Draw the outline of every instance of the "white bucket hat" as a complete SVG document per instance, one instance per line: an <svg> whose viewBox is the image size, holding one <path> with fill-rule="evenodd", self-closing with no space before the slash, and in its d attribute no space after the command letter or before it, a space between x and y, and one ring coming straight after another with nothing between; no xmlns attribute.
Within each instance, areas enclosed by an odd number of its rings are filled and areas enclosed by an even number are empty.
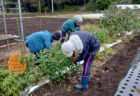
<svg viewBox="0 0 140 96"><path fill-rule="evenodd" d="M74 45L74 50L76 53L81 54L83 50L83 44L79 36L77 35L72 35L71 37L70 35L69 41L73 43L72 44Z"/></svg>
<svg viewBox="0 0 140 96"><path fill-rule="evenodd" d="M77 15L78 16L74 16L74 20L75 19L77 23L82 23L83 21L82 17Z"/></svg>
<svg viewBox="0 0 140 96"><path fill-rule="evenodd" d="M83 50L83 44L81 40L78 35L74 35L70 36L70 37L68 41L63 43L61 47L61 49L63 52L67 57L71 57L73 54L75 52L79 54L81 54Z"/></svg>
<svg viewBox="0 0 140 96"><path fill-rule="evenodd" d="M73 55L74 51L74 45L69 41L65 42L64 42L61 47L62 52L63 50L64 55L68 56L66 57L71 57Z"/></svg>

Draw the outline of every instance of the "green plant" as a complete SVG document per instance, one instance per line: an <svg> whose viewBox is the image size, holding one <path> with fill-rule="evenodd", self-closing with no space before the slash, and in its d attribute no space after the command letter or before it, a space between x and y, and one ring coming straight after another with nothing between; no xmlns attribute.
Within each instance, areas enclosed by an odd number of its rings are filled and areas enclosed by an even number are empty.
<svg viewBox="0 0 140 96"><path fill-rule="evenodd" d="M96 9L96 5L94 3L90 3L85 7L87 8L83 11L90 12L96 12L97 10Z"/></svg>
<svg viewBox="0 0 140 96"><path fill-rule="evenodd" d="M120 2L118 3L123 4L132 4L132 0L120 0Z"/></svg>
<svg viewBox="0 0 140 96"><path fill-rule="evenodd" d="M72 68L72 64L73 65L71 61L71 58L69 58L65 57L61 50L60 51L60 47L55 47L57 48L51 48L50 51L44 51L40 53L40 60L39 58L38 63L40 63L40 66L42 70L41 70L44 75L48 75L47 74L49 75L49 79L53 79L54 80L59 81L61 80L61 76L63 76L62 70L63 71L67 68L65 67ZM59 44L58 46L60 46Z"/></svg>
<svg viewBox="0 0 140 96"><path fill-rule="evenodd" d="M85 30L93 34L94 35L100 40L101 44L106 43L111 43L117 40L115 39L117 38L113 38L109 36L109 32L110 33L108 29L106 28L99 28L97 24L96 26L94 25L88 25L86 26L85 26L84 30Z"/></svg>
<svg viewBox="0 0 140 96"><path fill-rule="evenodd" d="M37 60L38 64L39 63L41 64L39 66L35 66L34 64L36 60L35 61L35 56L31 55L31 54L25 57L24 57L27 63L28 63L28 67L26 71L24 72L18 73L10 72L7 70L3 71L1 68L0 72L0 76L3 78L0 78L0 85L1 83L0 90L0 95L2 96L8 94L14 96L18 96L23 94L25 88L32 85L37 82L41 80L44 80L45 78L57 81L63 80L61 79L65 77L64 75L68 72L64 73L64 69L65 70L68 68L72 69L76 64L74 64L70 61L72 61L72 58L68 58L62 54L64 53L59 49L61 48L61 44L57 44L54 48L52 48L49 50L40 52L39 57L40 55L40 59ZM4 91L4 92L2 91L3 89Z"/></svg>
<svg viewBox="0 0 140 96"><path fill-rule="evenodd" d="M96 3L96 8L100 10L103 10L108 8L109 6L110 4L111 6L112 0L97 0Z"/></svg>
<svg viewBox="0 0 140 96"><path fill-rule="evenodd" d="M48 7L44 7L42 11L45 12L49 12L49 8Z"/></svg>
<svg viewBox="0 0 140 96"><path fill-rule="evenodd" d="M98 23L100 28L107 28L109 30L110 34L110 36L115 36L120 34L121 35L123 34L127 31L136 31L138 28L138 20L137 15L135 15L133 14L133 10L128 9L124 10L121 9L116 7L115 5L111 5L109 9L105 11L104 15Z"/></svg>
<svg viewBox="0 0 140 96"><path fill-rule="evenodd" d="M112 48L105 48L105 51L102 52L102 57L101 55L100 59L109 60L110 59L112 54L115 54L115 50Z"/></svg>
<svg viewBox="0 0 140 96"><path fill-rule="evenodd" d="M62 7L63 6L58 6L58 8L54 11L57 12L66 12L71 11L69 12L78 11L79 10L81 6L77 5L79 6L73 5L74 6L69 5L65 5Z"/></svg>
<svg viewBox="0 0 140 96"><path fill-rule="evenodd" d="M132 0L133 4L140 4L140 0Z"/></svg>
<svg viewBox="0 0 140 96"><path fill-rule="evenodd" d="M8 76L9 75L9 71L6 69L1 68L0 73L0 85L2 85L4 78ZM0 96L5 93L5 91L4 87L0 87ZM3 89L4 89L4 90L3 91Z"/></svg>

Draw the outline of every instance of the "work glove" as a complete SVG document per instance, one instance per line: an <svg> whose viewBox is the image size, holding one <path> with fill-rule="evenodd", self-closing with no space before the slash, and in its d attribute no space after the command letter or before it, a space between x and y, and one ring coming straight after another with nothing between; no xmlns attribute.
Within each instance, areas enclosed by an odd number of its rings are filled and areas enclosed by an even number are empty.
<svg viewBox="0 0 140 96"><path fill-rule="evenodd" d="M76 61L74 58L72 61L75 65Z"/></svg>

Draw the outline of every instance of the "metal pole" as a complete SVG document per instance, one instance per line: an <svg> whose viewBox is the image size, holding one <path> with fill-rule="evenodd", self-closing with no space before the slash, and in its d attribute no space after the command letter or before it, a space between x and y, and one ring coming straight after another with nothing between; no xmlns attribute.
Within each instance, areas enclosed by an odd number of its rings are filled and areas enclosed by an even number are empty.
<svg viewBox="0 0 140 96"><path fill-rule="evenodd" d="M21 33L22 45L23 50L21 51L25 52L25 48L24 39L24 33L23 28L22 19L21 8L21 4L20 0L18 0L19 13L20 26Z"/></svg>
<svg viewBox="0 0 140 96"><path fill-rule="evenodd" d="M1 7L3 19L4 26L4 30L6 35L8 34L7 29L7 27L5 17L5 13L3 0L1 0ZM10 50L8 39L7 42L8 52L9 54Z"/></svg>
<svg viewBox="0 0 140 96"><path fill-rule="evenodd" d="M54 9L53 0L51 0L52 6L52 13L54 13Z"/></svg>
<svg viewBox="0 0 140 96"><path fill-rule="evenodd" d="M41 12L41 4L40 0L39 1L39 7L40 19L40 30L42 30L42 25Z"/></svg>
<svg viewBox="0 0 140 96"><path fill-rule="evenodd" d="M86 5L85 0L84 1L84 8Z"/></svg>

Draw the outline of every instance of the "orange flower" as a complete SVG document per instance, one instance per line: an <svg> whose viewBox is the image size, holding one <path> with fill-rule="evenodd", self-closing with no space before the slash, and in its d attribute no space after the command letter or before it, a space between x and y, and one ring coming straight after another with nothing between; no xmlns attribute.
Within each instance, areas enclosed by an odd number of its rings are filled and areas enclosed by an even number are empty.
<svg viewBox="0 0 140 96"><path fill-rule="evenodd" d="M98 30L98 26L95 26L95 29Z"/></svg>
<svg viewBox="0 0 140 96"><path fill-rule="evenodd" d="M2 92L6 91L5 87L4 89L3 87Z"/></svg>
<svg viewBox="0 0 140 96"><path fill-rule="evenodd" d="M101 56L103 54L100 52L98 52L98 56Z"/></svg>

